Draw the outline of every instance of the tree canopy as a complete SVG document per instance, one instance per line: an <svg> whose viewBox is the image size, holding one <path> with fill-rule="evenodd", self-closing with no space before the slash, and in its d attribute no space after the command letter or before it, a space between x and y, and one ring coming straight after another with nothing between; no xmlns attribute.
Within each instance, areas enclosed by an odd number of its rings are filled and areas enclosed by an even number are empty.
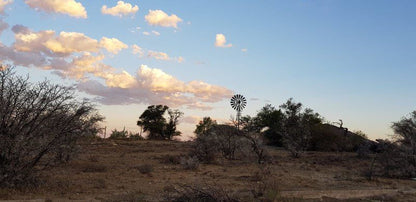
<svg viewBox="0 0 416 202"><path fill-rule="evenodd" d="M180 132L175 129L177 125L180 117L184 114L178 110L170 110L168 106L164 105L151 105L142 113L137 122L137 125L142 127L144 132L149 132L148 139L158 139L163 140L167 139L169 140L173 138L173 136L177 136L181 134ZM165 116L166 110L168 113L168 122Z"/></svg>

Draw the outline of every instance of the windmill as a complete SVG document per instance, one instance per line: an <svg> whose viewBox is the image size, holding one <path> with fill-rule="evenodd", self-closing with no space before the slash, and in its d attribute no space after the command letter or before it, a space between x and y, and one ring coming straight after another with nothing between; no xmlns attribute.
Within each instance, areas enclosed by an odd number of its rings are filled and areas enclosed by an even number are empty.
<svg viewBox="0 0 416 202"><path fill-rule="evenodd" d="M230 103L233 109L237 111L237 129L239 129L241 114L241 112L245 107L247 103L246 98L243 96L239 94L235 94L231 99Z"/></svg>

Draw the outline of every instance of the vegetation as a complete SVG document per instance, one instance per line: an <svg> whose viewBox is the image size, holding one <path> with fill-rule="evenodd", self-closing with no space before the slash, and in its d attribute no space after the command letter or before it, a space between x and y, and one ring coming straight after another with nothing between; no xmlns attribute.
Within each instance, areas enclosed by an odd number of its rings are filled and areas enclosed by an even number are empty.
<svg viewBox="0 0 416 202"><path fill-rule="evenodd" d="M137 125L142 127L144 132L149 132L148 139L171 140L175 136L182 134L176 130L176 126L179 120L184 114L178 110L170 110L168 106L164 105L151 105L144 111L137 122ZM166 111L168 111L169 118L168 122L164 116Z"/></svg>
<svg viewBox="0 0 416 202"><path fill-rule="evenodd" d="M0 186L14 186L27 183L35 174L39 170L65 162L69 161L78 149L77 141L84 137L90 137L95 136L99 129L98 123L104 119L96 111L93 105L87 101L79 101L74 97L74 88L51 84L47 81L33 84L28 81L29 77L23 77L15 75L13 67L1 66L0 71L0 175Z"/></svg>

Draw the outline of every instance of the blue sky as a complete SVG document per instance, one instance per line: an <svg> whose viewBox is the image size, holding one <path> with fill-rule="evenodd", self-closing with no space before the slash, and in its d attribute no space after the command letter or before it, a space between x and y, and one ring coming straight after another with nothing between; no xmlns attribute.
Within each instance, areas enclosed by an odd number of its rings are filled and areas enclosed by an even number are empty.
<svg viewBox="0 0 416 202"><path fill-rule="evenodd" d="M278 106L291 97L318 112L330 122L342 119L349 130L361 130L371 138L387 138L391 133L390 124L416 109L415 102L416 48L416 2L411 1L207 1L124 1L118 4L129 5L130 10L112 10L113 15L104 13L101 7L111 8L117 6L117 1L63 0L57 3L50 0L0 0L1 22L9 26L1 32L0 41L3 48L0 52L0 59L5 63L17 65L19 74L29 73L33 81L47 78L57 83L78 85L80 97L101 98L98 107L106 119L106 127L137 131L136 120L149 104L166 104L186 112L180 128L186 137L191 135L197 121L206 115L225 122L235 113L229 105L230 94L239 93L248 97L248 104L242 115L255 115L258 110L267 103ZM82 57L95 59L95 64L78 63L75 68L73 61ZM221 34L226 40L221 47L215 45L217 34ZM145 18L152 15L167 14L151 20ZM79 37L75 46L69 35ZM43 56L47 62L30 61ZM141 48L142 54L133 51L135 45ZM111 43L103 44L103 37L110 39ZM62 62L57 65L51 65L52 60ZM22 59L29 54L37 56Z"/></svg>

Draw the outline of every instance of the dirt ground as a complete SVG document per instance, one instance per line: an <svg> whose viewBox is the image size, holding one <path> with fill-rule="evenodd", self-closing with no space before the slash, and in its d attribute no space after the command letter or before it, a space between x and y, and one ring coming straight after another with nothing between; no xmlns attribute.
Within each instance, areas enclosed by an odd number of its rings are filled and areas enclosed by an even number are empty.
<svg viewBox="0 0 416 202"><path fill-rule="evenodd" d="M160 141L96 140L83 144L80 154L68 164L42 171L39 176L40 182L38 186L19 189L0 189L0 200L59 201L165 201L170 191L187 185L191 187L210 187L218 189L238 197L242 201L385 201L416 201L416 181L382 178L378 177L370 181L365 178L363 173L370 165L370 159L358 159L354 153L342 153L308 152L298 159L291 158L286 151L272 147L268 148L272 159L271 163L266 165L257 165L255 161L241 160L221 160L213 164L200 164L198 168L194 170L185 169L179 162L180 156L186 156L192 147L190 142ZM274 197L265 196L269 193ZM263 197L258 197L260 192Z"/></svg>

